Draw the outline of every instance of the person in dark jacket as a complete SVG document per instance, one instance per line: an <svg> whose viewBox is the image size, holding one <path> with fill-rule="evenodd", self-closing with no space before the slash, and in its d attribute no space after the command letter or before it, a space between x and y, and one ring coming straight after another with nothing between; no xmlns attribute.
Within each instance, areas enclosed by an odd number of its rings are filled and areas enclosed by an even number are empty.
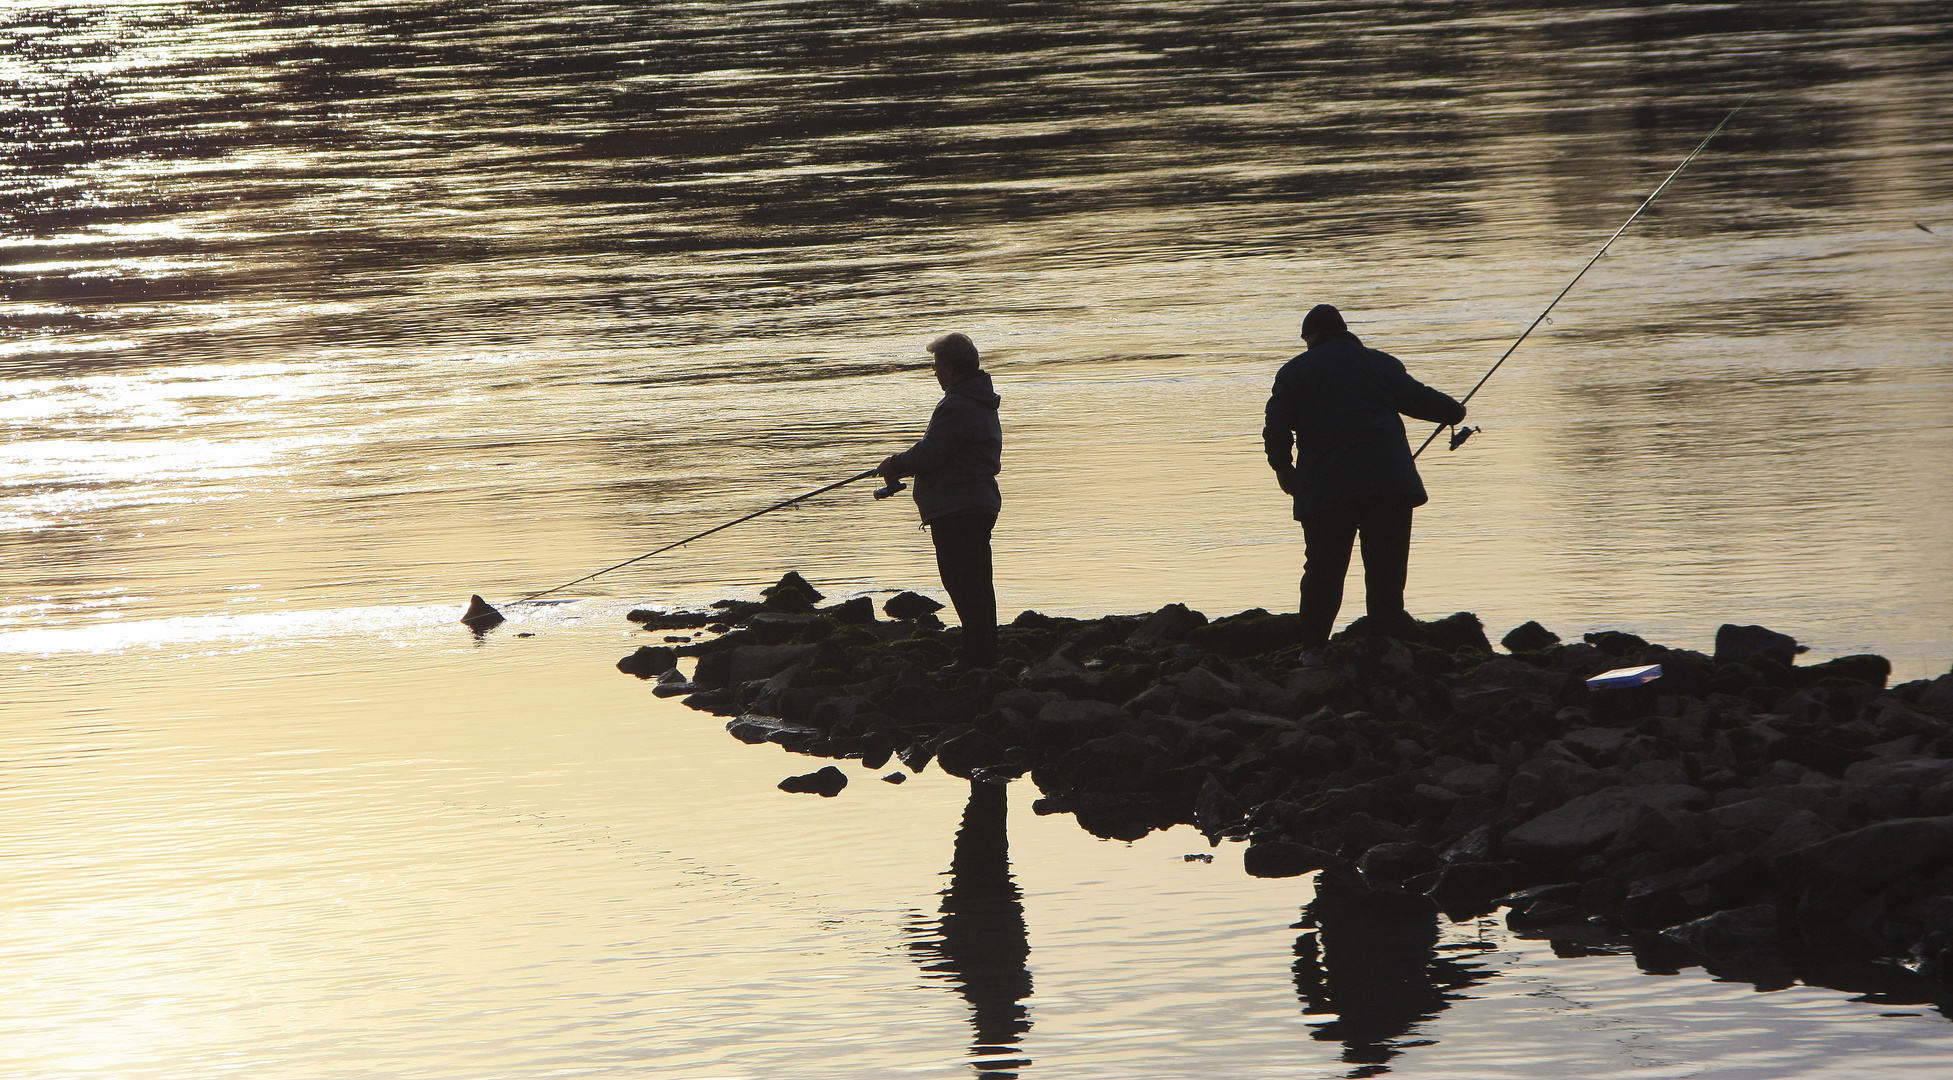
<svg viewBox="0 0 1953 1080"><path fill-rule="evenodd" d="M997 660L996 602L993 579L991 537L1002 503L996 478L1001 468L1000 398L993 390L990 375L980 369L978 349L967 335L951 332L926 346L934 358L933 371L945 393L933 412L923 438L906 451L886 458L877 471L890 481L913 475L915 502L935 548L939 573L963 628L960 654L953 670L995 667Z"/></svg>
<svg viewBox="0 0 1953 1080"><path fill-rule="evenodd" d="M1406 619L1403 602L1413 509L1428 501L1399 414L1439 424L1455 424L1465 419L1466 408L1454 399L1415 380L1394 356L1363 346L1334 306L1320 303L1306 315L1301 334L1309 348L1279 369L1267 407L1263 437L1267 458L1305 533L1305 561L1300 606L1304 644L1315 648L1327 644L1340 605L1353 543L1360 534L1368 614L1387 624Z"/></svg>

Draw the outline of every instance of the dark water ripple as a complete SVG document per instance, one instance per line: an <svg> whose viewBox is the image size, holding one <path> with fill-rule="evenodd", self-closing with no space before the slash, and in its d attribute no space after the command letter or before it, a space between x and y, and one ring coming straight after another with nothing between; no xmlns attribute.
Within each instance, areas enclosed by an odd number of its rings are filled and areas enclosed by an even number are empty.
<svg viewBox="0 0 1953 1080"><path fill-rule="evenodd" d="M1701 170L1693 200L1654 223L1657 232L1773 228L1787 215L1850 205L1882 171L1904 170L1921 199L1946 199L1953 180L1926 162L1865 158L1865 140L1887 125L1923 127L1944 119L1952 22L1938 6L1841 3L1663 6L1431 3L1353 9L1329 4L795 4L667 10L604 4L144 6L17 15L6 31L21 77L0 139L10 180L0 202L17 260L6 276L16 335L137 335L115 362L247 352L328 340L343 348L390 347L406 340L466 349L504 336L641 335L684 345L762 324L779 333L817 328L831 304L903 304L920 269L982 260L1094 262L1297 251L1363 236L1436 245L1493 242L1537 201L1570 233L1603 229L1622 214L1621 180L1671 158L1674 130L1703 130L1747 92L1767 102ZM242 331L183 328L183 309L216 305L259 321ZM60 368L63 355L28 346L10 364ZM1795 168L1741 168L1757 156Z"/></svg>

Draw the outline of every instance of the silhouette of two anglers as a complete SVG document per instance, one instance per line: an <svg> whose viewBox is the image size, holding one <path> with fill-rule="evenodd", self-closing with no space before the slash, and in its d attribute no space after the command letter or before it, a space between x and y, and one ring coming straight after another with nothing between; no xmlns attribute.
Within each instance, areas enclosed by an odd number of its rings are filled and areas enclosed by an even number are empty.
<svg viewBox="0 0 1953 1080"><path fill-rule="evenodd" d="M1360 537L1368 615L1387 628L1410 618L1403 606L1413 510L1428 501L1399 415L1455 426L1467 415L1462 403L1413 379L1395 356L1364 346L1333 305L1319 303L1305 316L1301 335L1309 348L1279 369L1267 407L1263 438L1268 460L1304 531L1305 561L1299 600L1305 646L1326 646L1338 612L1353 546ZM944 391L920 442L883 460L876 472L890 481L915 477L915 503L934 544L939 572L962 626L961 652L946 673L994 666L998 657L992 538L1002 503L996 478L1001 469L1000 399L970 337L952 332L929 343L933 374Z"/></svg>

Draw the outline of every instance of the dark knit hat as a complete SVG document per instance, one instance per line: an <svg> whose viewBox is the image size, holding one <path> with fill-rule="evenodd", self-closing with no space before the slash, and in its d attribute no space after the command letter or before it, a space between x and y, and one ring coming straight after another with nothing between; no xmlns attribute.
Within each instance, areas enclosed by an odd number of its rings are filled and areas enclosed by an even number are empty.
<svg viewBox="0 0 1953 1080"><path fill-rule="evenodd" d="M1332 333L1347 330L1347 325L1337 308L1327 303L1315 305L1307 314L1302 322L1302 334L1307 335Z"/></svg>

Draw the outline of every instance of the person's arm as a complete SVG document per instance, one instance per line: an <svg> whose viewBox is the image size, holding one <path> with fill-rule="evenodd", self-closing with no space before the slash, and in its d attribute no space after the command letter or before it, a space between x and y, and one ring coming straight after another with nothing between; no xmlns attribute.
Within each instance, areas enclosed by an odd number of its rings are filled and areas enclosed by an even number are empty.
<svg viewBox="0 0 1953 1080"><path fill-rule="evenodd" d="M1423 384L1408 374L1403 364L1394 357L1380 353L1388 362L1385 366L1393 404L1399 412L1413 418L1436 424L1452 425L1463 421L1466 415L1466 407L1448 395Z"/></svg>
<svg viewBox="0 0 1953 1080"><path fill-rule="evenodd" d="M1295 472L1293 454L1295 443L1292 421L1294 411L1290 403L1291 393L1278 376L1265 409L1265 422L1262 434L1267 459L1283 492L1292 495Z"/></svg>
<svg viewBox="0 0 1953 1080"><path fill-rule="evenodd" d="M977 433L972 430L972 418L953 396L938 404L932 415L924 437L907 450L886 459L878 469L879 474L889 479L921 475L933 471L947 461Z"/></svg>

